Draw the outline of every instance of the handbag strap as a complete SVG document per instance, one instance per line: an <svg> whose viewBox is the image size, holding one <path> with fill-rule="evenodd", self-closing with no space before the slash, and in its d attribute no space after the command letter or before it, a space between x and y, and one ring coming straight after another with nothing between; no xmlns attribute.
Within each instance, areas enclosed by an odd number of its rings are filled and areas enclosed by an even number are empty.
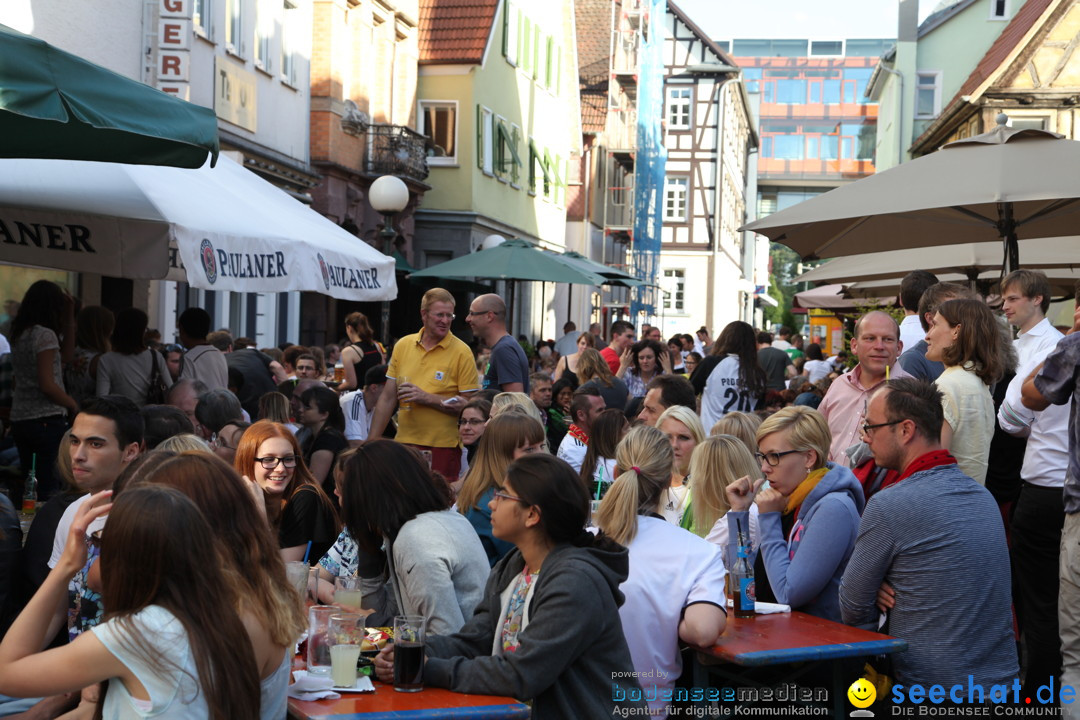
<svg viewBox="0 0 1080 720"><path fill-rule="evenodd" d="M162 382L161 379L160 371L157 364L157 359L158 355L157 351L152 348L149 348L151 358L150 387L154 388Z"/></svg>

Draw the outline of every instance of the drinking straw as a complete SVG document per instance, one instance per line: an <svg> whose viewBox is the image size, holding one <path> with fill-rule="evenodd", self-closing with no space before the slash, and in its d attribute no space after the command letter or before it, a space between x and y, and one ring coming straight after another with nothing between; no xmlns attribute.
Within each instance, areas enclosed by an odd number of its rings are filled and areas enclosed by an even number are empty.
<svg viewBox="0 0 1080 720"><path fill-rule="evenodd" d="M32 464L31 473L35 475L36 477L36 453L35 453L33 454L32 455Z"/></svg>
<svg viewBox="0 0 1080 720"><path fill-rule="evenodd" d="M312 545L312 541L309 540L307 544L303 560L304 563L308 563L310 553Z"/></svg>
<svg viewBox="0 0 1080 720"><path fill-rule="evenodd" d="M885 375L887 382L889 379L890 369L888 365L886 365L886 370Z"/></svg>
<svg viewBox="0 0 1080 720"><path fill-rule="evenodd" d="M597 482L597 486L594 500L600 500L601 489L603 480L604 468L603 460L601 459L599 462L599 477Z"/></svg>
<svg viewBox="0 0 1080 720"><path fill-rule="evenodd" d="M742 528L741 519L737 518L736 521L737 526L737 530L739 541L740 545L743 535L743 530Z"/></svg>

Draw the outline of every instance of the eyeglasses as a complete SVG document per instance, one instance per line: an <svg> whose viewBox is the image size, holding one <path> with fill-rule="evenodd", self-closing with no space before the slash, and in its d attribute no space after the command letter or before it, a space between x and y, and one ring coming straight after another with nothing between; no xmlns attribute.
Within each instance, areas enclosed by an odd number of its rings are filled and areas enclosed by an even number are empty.
<svg viewBox="0 0 1080 720"><path fill-rule="evenodd" d="M284 457L276 457L270 456L259 458L255 458L255 461L259 463L264 470L272 470L278 467L279 463L288 469L295 468L299 459L294 455Z"/></svg>
<svg viewBox="0 0 1080 720"><path fill-rule="evenodd" d="M861 430L864 435L870 436L874 429L882 427L895 425L903 422L903 419L894 421L875 424L862 423Z"/></svg>
<svg viewBox="0 0 1080 720"><path fill-rule="evenodd" d="M431 318L432 317L438 320L453 321L456 317L456 315L451 313L440 313L438 314L431 314Z"/></svg>
<svg viewBox="0 0 1080 720"><path fill-rule="evenodd" d="M470 419L460 418L458 421L458 427L466 425L473 426L478 426L482 425L488 421L481 419Z"/></svg>
<svg viewBox="0 0 1080 720"><path fill-rule="evenodd" d="M772 467L776 467L779 463L781 457L795 453L805 452L806 451L794 450L789 450L789 451L765 453L756 453L754 454L759 463L764 462Z"/></svg>
<svg viewBox="0 0 1080 720"><path fill-rule="evenodd" d="M520 498L506 493L501 491L494 491L494 498L501 499L505 499L518 502L524 505L528 505L524 500Z"/></svg>
<svg viewBox="0 0 1080 720"><path fill-rule="evenodd" d="M177 344L169 344L162 347L164 352L169 353L175 352L184 353L184 349L181 345Z"/></svg>
<svg viewBox="0 0 1080 720"><path fill-rule="evenodd" d="M490 310L478 311L474 311L470 310L467 315L470 317L486 314L490 312L495 312Z"/></svg>
<svg viewBox="0 0 1080 720"><path fill-rule="evenodd" d="M229 446L220 433L214 433L211 438L210 443L211 447L234 450L238 449L234 446Z"/></svg>

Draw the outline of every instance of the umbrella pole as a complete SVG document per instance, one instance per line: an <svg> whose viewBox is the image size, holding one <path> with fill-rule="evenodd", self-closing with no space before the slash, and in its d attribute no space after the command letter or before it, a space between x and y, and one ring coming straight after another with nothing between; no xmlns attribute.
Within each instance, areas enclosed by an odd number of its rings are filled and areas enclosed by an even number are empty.
<svg viewBox="0 0 1080 720"><path fill-rule="evenodd" d="M1008 202L998 204L999 219L999 231L1004 244L1005 274L1019 268L1018 249L1018 240L1016 232L1017 223L1013 215L1013 204Z"/></svg>

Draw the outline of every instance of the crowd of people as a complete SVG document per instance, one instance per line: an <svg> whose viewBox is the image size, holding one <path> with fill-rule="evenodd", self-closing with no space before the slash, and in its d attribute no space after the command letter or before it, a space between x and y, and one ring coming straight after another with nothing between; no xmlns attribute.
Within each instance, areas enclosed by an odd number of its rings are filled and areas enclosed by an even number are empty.
<svg viewBox="0 0 1080 720"><path fill-rule="evenodd" d="M649 677L664 692L680 682L685 648L714 646L727 625L726 552L741 540L748 544L758 600L904 638L909 649L892 657L894 683L1007 685L1022 675L1025 693L1049 682L1080 684L1080 633L1077 629L1080 425L1075 418L1080 342L1049 325L1046 276L1020 269L1002 279L1000 314L968 290L916 270L903 280L901 320L880 309L855 319L849 349L831 357L787 327L774 335L735 320L712 341L707 328L663 340L660 328L614 321L603 338L598 324L527 349L507 331L507 306L497 294L475 297L466 317L476 348L454 335L455 297L439 287L422 296L419 330L383 348L362 313L347 316L342 346L261 348L212 326L199 307L180 313L178 344L155 344L142 311L81 307L57 286L43 281L30 287L10 327L11 353L0 358L0 402L10 405L7 461L20 467L0 505L0 716L89 718L102 707L106 717L284 718L289 660L304 623L283 563L304 559L319 567L312 593L331 602L337 577L360 577L368 626L387 626L395 614L423 614L430 629L425 682L448 689L531 699L534 718L609 717L617 710L610 680ZM16 510L31 467L41 502L24 539ZM393 678L392 645L375 660L379 679ZM662 692L646 704L655 718L670 712Z"/></svg>

